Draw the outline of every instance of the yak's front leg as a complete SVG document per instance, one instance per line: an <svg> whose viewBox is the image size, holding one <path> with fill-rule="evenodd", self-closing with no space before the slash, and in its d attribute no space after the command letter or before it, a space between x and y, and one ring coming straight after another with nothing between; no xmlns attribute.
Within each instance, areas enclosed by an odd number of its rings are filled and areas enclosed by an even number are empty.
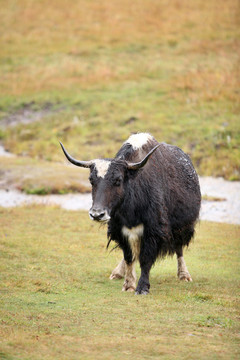
<svg viewBox="0 0 240 360"><path fill-rule="evenodd" d="M140 259L141 275L139 279L135 294L138 295L147 295L149 292L150 287L149 276L150 271L152 266L152 262L150 261L146 262L142 262Z"/></svg>
<svg viewBox="0 0 240 360"><path fill-rule="evenodd" d="M125 278L123 286L122 291L135 291L136 287L136 275L135 266L134 262L133 262L129 264L126 261L125 263Z"/></svg>
<svg viewBox="0 0 240 360"><path fill-rule="evenodd" d="M182 248L175 253L177 253L178 271L177 273L179 280L190 282L189 281L191 282L192 280L190 273L189 273L184 259L183 254Z"/></svg>
<svg viewBox="0 0 240 360"><path fill-rule="evenodd" d="M119 263L115 269L113 270L111 276L110 274L110 278L111 280L115 279L119 279L124 278L126 269L126 263L124 259L124 257Z"/></svg>
<svg viewBox="0 0 240 360"><path fill-rule="evenodd" d="M149 277L150 272L151 268L155 261L157 256L157 246L156 241L150 239L152 238L146 236L147 240L147 244L143 239L139 256L139 260L141 269L141 276L140 276L136 290L136 295L141 295L139 294L145 295L149 293L150 286ZM148 250L151 249L151 251Z"/></svg>

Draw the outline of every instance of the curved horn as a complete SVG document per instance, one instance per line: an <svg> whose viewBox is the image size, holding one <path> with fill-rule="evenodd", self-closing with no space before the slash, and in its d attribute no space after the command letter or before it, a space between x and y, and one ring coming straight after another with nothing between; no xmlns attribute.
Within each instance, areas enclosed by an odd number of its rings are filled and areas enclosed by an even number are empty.
<svg viewBox="0 0 240 360"><path fill-rule="evenodd" d="M153 148L144 158L144 159L137 163L131 163L127 162L127 165L128 169L135 170L139 169L144 166L147 162L149 158L156 150L160 145L159 143L158 145Z"/></svg>
<svg viewBox="0 0 240 360"><path fill-rule="evenodd" d="M80 167L88 168L95 162L91 161L79 161L70 156L65 149L62 143L60 141L60 144L65 155L68 160L73 164Z"/></svg>

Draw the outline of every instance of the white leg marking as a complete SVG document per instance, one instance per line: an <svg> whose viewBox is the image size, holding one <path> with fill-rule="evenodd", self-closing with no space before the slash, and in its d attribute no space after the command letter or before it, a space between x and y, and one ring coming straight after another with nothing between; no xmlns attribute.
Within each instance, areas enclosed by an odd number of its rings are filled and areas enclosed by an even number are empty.
<svg viewBox="0 0 240 360"><path fill-rule="evenodd" d="M136 274L134 262L130 265L126 264L125 280L123 286L122 291L128 291L130 292L135 291L136 287Z"/></svg>
<svg viewBox="0 0 240 360"><path fill-rule="evenodd" d="M125 276L125 272L126 264L124 258L123 258L114 270L113 269L111 276L110 274L110 278L111 280L116 279L120 279L124 277Z"/></svg>
<svg viewBox="0 0 240 360"><path fill-rule="evenodd" d="M179 280L187 281L192 281L191 275L189 273L183 256L181 256L177 258L178 264L178 276Z"/></svg>
<svg viewBox="0 0 240 360"><path fill-rule="evenodd" d="M125 226L123 226L122 231L123 235L127 238L132 251L133 261L138 259L139 258L141 243L141 238L143 234L144 228L143 224L139 224L139 225L130 229Z"/></svg>

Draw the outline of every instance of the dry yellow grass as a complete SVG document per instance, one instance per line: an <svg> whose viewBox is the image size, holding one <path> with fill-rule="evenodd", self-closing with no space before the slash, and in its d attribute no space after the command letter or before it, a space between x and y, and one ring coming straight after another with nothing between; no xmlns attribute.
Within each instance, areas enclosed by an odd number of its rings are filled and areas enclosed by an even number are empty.
<svg viewBox="0 0 240 360"><path fill-rule="evenodd" d="M240 109L239 74L240 42L240 13L238 0L197 0L193 1L185 0L157 0L91 1L77 0L70 3L64 0L42 1L21 0L2 2L0 18L1 43L0 64L0 119L34 101L34 108L40 108L46 103L62 106L62 111L43 118L38 124L26 125L31 137L27 139L23 137L26 126L8 130L2 134L5 146L14 153L52 160L60 160L62 155L59 151L58 140L62 140L72 154L81 155L84 159L113 156L122 142L133 132L150 131L158 140L178 145L190 154L197 169L201 175L223 176L234 181L240 178L239 158L240 154L240 128L239 117Z"/></svg>
<svg viewBox="0 0 240 360"><path fill-rule="evenodd" d="M26 93L60 89L69 89L73 86L80 86L89 87L98 85L108 84L114 81L123 81L140 78L143 74L145 69L139 71L138 66L128 69L117 52L115 57L109 64L109 59L97 54L93 66L86 55L92 52L98 52L102 49L109 49L119 51L122 47L133 46L169 46L174 48L180 43L181 47L178 53L182 55L192 53L192 62L190 68L185 63L187 88L192 87L193 83L197 83L197 90L208 87L208 81L216 83L216 88L226 87L228 82L235 83L231 80L231 74L236 80L237 71L232 68L236 66L239 50L239 38L240 32L236 28L239 18L239 2L236 0L222 1L213 0L209 2L198 0L191 3L187 0L162 1L150 0L132 2L128 0L120 1L86 1L80 0L72 2L70 6L68 1L56 0L50 2L45 0L39 1L20 0L16 5L12 0L1 6L1 22L0 26L3 35L1 41L1 59L10 59L9 63L5 63L1 87L2 92L17 96ZM214 51L219 58L223 72L214 74L211 81L212 69L195 69L194 55L205 55ZM159 48L159 53L165 55L165 51ZM176 64L177 69L183 64ZM16 65L12 72L12 64Z"/></svg>

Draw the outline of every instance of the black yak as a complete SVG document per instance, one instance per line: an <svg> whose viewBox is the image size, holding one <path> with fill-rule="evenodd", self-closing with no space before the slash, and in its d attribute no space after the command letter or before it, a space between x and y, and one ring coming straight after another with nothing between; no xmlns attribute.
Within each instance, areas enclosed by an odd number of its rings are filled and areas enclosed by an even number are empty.
<svg viewBox="0 0 240 360"><path fill-rule="evenodd" d="M132 291L136 290L136 294L147 294L150 288L149 275L150 270L157 258L176 253L178 262L178 279L188 281L192 281L183 257L183 247L188 245L194 234L194 227L199 216L201 201L201 196L198 178L197 174L188 155L179 148L165 143L158 143L152 135L145 133L139 133L130 136L113 159L97 159L89 161L79 161L71 157L61 145L67 159L75 165L83 167L90 168L90 175L89 179L92 185L92 206L89 212L90 218L99 222L108 223L108 243L113 240L122 249L124 258L113 271L110 277L111 279L125 277L122 291ZM141 270L141 275L136 288L136 275L133 263L139 259Z"/></svg>

